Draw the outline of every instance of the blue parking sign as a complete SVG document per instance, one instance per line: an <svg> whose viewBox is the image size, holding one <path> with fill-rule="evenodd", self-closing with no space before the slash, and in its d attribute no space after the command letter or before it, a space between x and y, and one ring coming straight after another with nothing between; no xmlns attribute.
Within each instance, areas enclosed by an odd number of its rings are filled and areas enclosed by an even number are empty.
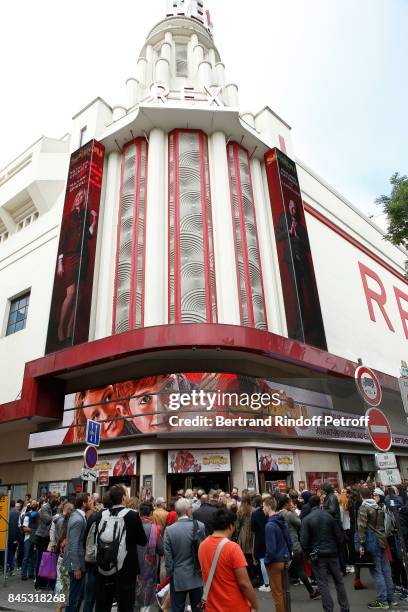
<svg viewBox="0 0 408 612"><path fill-rule="evenodd" d="M100 439L101 425L98 421L87 420L86 437L86 442L88 445L99 446L100 444Z"/></svg>

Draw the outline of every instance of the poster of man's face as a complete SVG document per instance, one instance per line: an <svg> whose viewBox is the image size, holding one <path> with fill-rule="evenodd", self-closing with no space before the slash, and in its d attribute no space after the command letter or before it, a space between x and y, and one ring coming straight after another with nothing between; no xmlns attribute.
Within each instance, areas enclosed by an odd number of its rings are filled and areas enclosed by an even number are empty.
<svg viewBox="0 0 408 612"><path fill-rule="evenodd" d="M104 153L104 146L93 140L71 155L58 249L47 339L46 353L87 341L88 339L95 255Z"/></svg>

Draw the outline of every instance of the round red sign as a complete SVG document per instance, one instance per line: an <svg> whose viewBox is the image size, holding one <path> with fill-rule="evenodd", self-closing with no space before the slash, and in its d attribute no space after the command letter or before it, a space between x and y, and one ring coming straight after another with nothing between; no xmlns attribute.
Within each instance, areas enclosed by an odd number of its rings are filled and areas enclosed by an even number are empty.
<svg viewBox="0 0 408 612"><path fill-rule="evenodd" d="M86 467L90 469L93 469L97 463L98 459L98 452L96 447L92 446L88 446L85 451L84 454L84 462Z"/></svg>
<svg viewBox="0 0 408 612"><path fill-rule="evenodd" d="M392 442L392 432L388 420L381 410L374 408L367 409L366 415L368 418L368 423L367 427L370 438L373 444L379 451L386 452L391 448Z"/></svg>
<svg viewBox="0 0 408 612"><path fill-rule="evenodd" d="M376 375L371 369L365 366L358 366L355 371L355 378L357 389L365 402L371 406L377 406L381 403L382 397L382 392L380 384Z"/></svg>

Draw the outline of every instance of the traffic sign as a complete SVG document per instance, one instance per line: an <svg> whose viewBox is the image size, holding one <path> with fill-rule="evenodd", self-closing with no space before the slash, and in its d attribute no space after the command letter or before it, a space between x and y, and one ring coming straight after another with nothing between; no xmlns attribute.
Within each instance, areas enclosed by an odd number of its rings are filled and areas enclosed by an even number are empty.
<svg viewBox="0 0 408 612"><path fill-rule="evenodd" d="M81 469L81 479L85 481L89 481L96 482L98 475L98 474L97 470L91 469L85 467Z"/></svg>
<svg viewBox="0 0 408 612"><path fill-rule="evenodd" d="M87 420L86 437L86 444L98 447L100 443L101 423L97 421Z"/></svg>
<svg viewBox="0 0 408 612"><path fill-rule="evenodd" d="M355 371L355 380L358 392L366 403L374 407L380 405L382 398L382 392L380 384L376 375L371 369L365 366L358 366Z"/></svg>
<svg viewBox="0 0 408 612"><path fill-rule="evenodd" d="M401 477L399 469L384 469L377 472L379 479L382 485L388 486L392 486L401 484Z"/></svg>
<svg viewBox="0 0 408 612"><path fill-rule="evenodd" d="M84 459L85 467L92 469L94 468L97 463L98 459L98 452L96 447L92 446L88 446L85 451L84 454Z"/></svg>
<svg viewBox="0 0 408 612"><path fill-rule="evenodd" d="M384 469L388 469L397 468L397 464L396 457L394 453L376 453L375 456L376 465L379 470Z"/></svg>
<svg viewBox="0 0 408 612"><path fill-rule="evenodd" d="M388 421L382 411L376 408L371 408L367 410L365 417L368 417L368 433L373 444L379 451L387 452L390 448L392 444L392 432Z"/></svg>

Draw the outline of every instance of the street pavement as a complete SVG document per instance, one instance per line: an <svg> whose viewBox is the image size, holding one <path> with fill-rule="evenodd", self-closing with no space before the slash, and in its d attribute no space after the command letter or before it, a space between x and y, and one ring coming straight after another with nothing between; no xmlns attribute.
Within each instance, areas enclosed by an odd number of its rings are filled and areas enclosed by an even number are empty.
<svg viewBox="0 0 408 612"><path fill-rule="evenodd" d="M58 603L33 603L11 602L8 600L18 594L35 594L34 586L32 581L21 581L19 574L8 579L6 587L4 586L2 574L1 576L0 589L0 611L12 610L18 612L49 612L56 609ZM350 601L350 612L367 612L367 603L375 599L375 592L373 584L368 572L364 570L362 577L363 581L369 588L364 591L354 591L353 584L353 573L345 578L347 590ZM322 612L321 600L310 601L309 597L302 585L291 587L291 612ZM273 603L271 593L259 593L258 597L260 604L260 612L274 612L275 609ZM392 609L408 612L408 604L404 602L400 602L398 607ZM333 598L336 603L335 591L333 592ZM336 604L335 610L336 612L340 609Z"/></svg>

